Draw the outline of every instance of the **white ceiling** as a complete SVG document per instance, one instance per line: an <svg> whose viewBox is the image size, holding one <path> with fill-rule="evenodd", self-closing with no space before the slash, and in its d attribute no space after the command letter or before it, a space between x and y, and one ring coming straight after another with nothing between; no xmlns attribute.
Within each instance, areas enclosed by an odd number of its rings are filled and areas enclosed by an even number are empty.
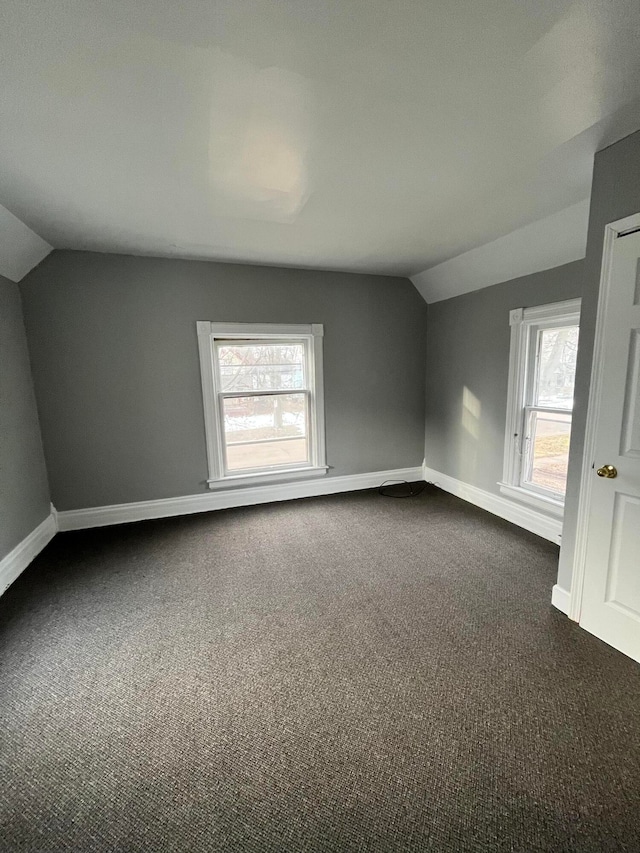
<svg viewBox="0 0 640 853"><path fill-rule="evenodd" d="M481 246L472 249L444 262L412 276L411 280L425 300L430 303L446 299L543 270L559 266L585 257L590 200L586 199L555 213L524 226Z"/></svg>
<svg viewBox="0 0 640 853"><path fill-rule="evenodd" d="M459 4L448 0L180 0L3 0L0 17L0 202L53 246L148 254L171 255L412 275L581 201L589 196L593 155L596 149L640 127L640 3L636 0L476 0Z"/></svg>

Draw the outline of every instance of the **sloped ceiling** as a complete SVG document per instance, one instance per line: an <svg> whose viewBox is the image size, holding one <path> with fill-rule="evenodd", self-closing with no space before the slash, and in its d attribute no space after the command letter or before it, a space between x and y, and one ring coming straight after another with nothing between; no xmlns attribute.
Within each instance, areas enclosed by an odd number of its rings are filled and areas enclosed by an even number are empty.
<svg viewBox="0 0 640 853"><path fill-rule="evenodd" d="M52 251L52 246L47 243L4 207L0 206L0 275L5 277L17 283Z"/></svg>
<svg viewBox="0 0 640 853"><path fill-rule="evenodd" d="M589 198L556 213L514 231L482 246L470 250L412 277L412 281L427 303L438 301L581 259L585 257L589 210Z"/></svg>
<svg viewBox="0 0 640 853"><path fill-rule="evenodd" d="M448 0L354 0L281 0L276 4L253 0L119 0L89 4L83 0L3 0L0 24L0 202L51 246L413 275L588 198L594 150L640 127L640 53L637 49L640 14L639 0L538 0L534 3L493 0L453 3Z"/></svg>

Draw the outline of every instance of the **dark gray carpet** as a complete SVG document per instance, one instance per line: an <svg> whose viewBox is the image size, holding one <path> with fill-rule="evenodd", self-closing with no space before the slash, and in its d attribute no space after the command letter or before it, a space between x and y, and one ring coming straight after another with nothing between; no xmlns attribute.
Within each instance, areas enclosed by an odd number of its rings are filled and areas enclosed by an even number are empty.
<svg viewBox="0 0 640 853"><path fill-rule="evenodd" d="M3 851L397 851L640 851L640 668L575 626L550 606L557 548L429 486L418 499L396 500L365 492L59 535L0 601L1 722L0 847Z"/></svg>

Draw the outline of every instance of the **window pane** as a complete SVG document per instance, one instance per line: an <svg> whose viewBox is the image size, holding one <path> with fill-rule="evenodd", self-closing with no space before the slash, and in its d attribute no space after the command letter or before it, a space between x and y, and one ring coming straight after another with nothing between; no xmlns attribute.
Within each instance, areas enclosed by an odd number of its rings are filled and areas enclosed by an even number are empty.
<svg viewBox="0 0 640 853"><path fill-rule="evenodd" d="M229 471L297 464L309 461L307 434L307 395L302 394L270 395L255 397L236 397L223 399L223 420L225 436L227 465Z"/></svg>
<svg viewBox="0 0 640 853"><path fill-rule="evenodd" d="M221 342L217 346L221 391L259 391L301 389L305 387L304 364L304 345L300 343L293 344L279 343L237 343Z"/></svg>
<svg viewBox="0 0 640 853"><path fill-rule="evenodd" d="M564 408L573 408L574 386L579 327L577 325L563 328L543 329L538 332L538 350L539 358L534 399L534 405Z"/></svg>
<svg viewBox="0 0 640 853"><path fill-rule="evenodd" d="M533 411L530 415L528 438L528 450L525 465L525 482L550 490L561 496L565 495L571 427L571 416L567 415Z"/></svg>

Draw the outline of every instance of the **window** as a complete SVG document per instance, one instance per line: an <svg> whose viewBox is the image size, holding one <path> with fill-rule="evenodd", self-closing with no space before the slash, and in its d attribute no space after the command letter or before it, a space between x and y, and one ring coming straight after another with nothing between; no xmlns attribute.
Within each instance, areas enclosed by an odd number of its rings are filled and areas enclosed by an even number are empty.
<svg viewBox="0 0 640 853"><path fill-rule="evenodd" d="M511 344L503 480L499 485L501 492L562 517L566 486L579 329L580 299L570 301L510 312Z"/></svg>
<svg viewBox="0 0 640 853"><path fill-rule="evenodd" d="M202 377L210 488L324 474L327 469L325 463L322 357L323 329L321 325L252 325L199 322L197 326Z"/></svg>

